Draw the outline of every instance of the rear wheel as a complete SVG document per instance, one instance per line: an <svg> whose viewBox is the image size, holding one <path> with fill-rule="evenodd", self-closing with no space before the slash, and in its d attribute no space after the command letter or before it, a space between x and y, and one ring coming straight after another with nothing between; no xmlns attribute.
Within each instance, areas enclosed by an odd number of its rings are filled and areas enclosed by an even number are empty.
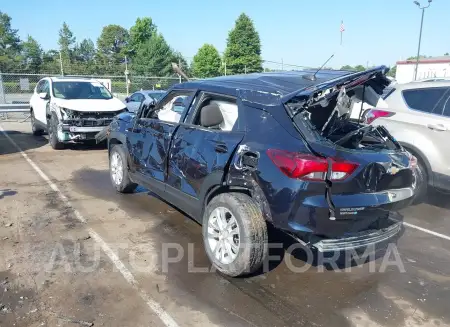
<svg viewBox="0 0 450 327"><path fill-rule="evenodd" d="M58 119L56 115L57 114L52 113L50 118L47 118L47 127L49 139L49 143L53 149L59 150L60 149L64 149L64 143L59 141L57 133Z"/></svg>
<svg viewBox="0 0 450 327"><path fill-rule="evenodd" d="M268 253L267 246L267 226L265 220L259 207L249 195L238 193L224 193L213 198L206 208L203 220L203 237L206 252L214 267L224 274L233 277L252 273L259 269L266 258Z"/></svg>
<svg viewBox="0 0 450 327"><path fill-rule="evenodd" d="M35 117L34 112L32 109L30 113L30 118L32 130L33 135L37 136L41 136L44 132L44 130L40 128L36 125L36 121Z"/></svg>
<svg viewBox="0 0 450 327"><path fill-rule="evenodd" d="M110 175L112 183L118 192L123 193L131 193L137 188L137 184L133 183L129 177L125 151L123 145L117 144L111 148L110 153L109 161Z"/></svg>
<svg viewBox="0 0 450 327"><path fill-rule="evenodd" d="M418 165L418 169L416 171L416 194L413 201L414 204L419 204L425 201L426 199L428 188L428 176L427 171L425 165L421 159L417 158Z"/></svg>

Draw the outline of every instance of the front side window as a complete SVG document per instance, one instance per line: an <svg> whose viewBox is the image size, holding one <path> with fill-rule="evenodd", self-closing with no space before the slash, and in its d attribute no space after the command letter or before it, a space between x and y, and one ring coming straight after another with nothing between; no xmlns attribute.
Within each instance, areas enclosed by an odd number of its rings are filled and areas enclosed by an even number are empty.
<svg viewBox="0 0 450 327"><path fill-rule="evenodd" d="M102 84L98 82L84 81L55 81L52 86L52 90L55 98L75 100L88 99L98 99L103 100L112 99L112 95Z"/></svg>
<svg viewBox="0 0 450 327"><path fill-rule="evenodd" d="M449 89L445 87L437 87L435 88L431 88L415 89L405 90L402 92L404 99L406 103L411 109L417 110L429 113L442 114L443 104L442 100Z"/></svg>
<svg viewBox="0 0 450 327"><path fill-rule="evenodd" d="M194 95L194 91L171 91L158 105L158 109L156 113L159 120L174 122L178 123L185 112L190 101L187 101Z"/></svg>
<svg viewBox="0 0 450 327"><path fill-rule="evenodd" d="M41 93L44 85L45 80L41 80L37 85L36 88L36 92L37 94Z"/></svg>

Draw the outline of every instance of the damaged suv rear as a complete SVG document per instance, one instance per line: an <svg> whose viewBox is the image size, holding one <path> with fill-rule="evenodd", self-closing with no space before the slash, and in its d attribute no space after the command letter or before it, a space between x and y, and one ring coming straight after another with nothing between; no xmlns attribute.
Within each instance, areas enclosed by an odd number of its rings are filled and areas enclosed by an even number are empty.
<svg viewBox="0 0 450 327"><path fill-rule="evenodd" d="M391 213L410 204L414 196L417 182L416 159L401 147L385 128L369 126L350 119L351 109L356 102L370 102L365 95L368 91L381 95L389 81L386 77L387 68L382 66L359 73L336 71L268 73L221 77L184 83L175 86L155 105L142 105L136 115L124 114L117 116L101 137L108 138L111 180L117 190L124 193L131 192L140 184L147 187L164 199L203 224L203 235L206 251L214 266L223 273L233 276L255 271L267 257L267 222L291 235L299 241L323 252L362 248L389 241L401 231L401 222L392 218ZM160 113L179 96L183 96L183 102L179 118L168 121Z"/></svg>

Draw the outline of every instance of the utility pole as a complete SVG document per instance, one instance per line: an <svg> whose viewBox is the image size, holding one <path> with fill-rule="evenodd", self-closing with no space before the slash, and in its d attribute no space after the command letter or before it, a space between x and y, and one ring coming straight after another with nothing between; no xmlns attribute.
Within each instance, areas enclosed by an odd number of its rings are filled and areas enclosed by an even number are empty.
<svg viewBox="0 0 450 327"><path fill-rule="evenodd" d="M127 56L125 56L125 73L124 71L126 82L126 95L128 98L129 94L129 76L128 65L127 67L128 61Z"/></svg>
<svg viewBox="0 0 450 327"><path fill-rule="evenodd" d="M64 76L63 65L62 60L62 56L61 51L59 51L60 65L61 76Z"/></svg>
<svg viewBox="0 0 450 327"><path fill-rule="evenodd" d="M227 70L226 61L224 61L224 75L227 76Z"/></svg>
<svg viewBox="0 0 450 327"><path fill-rule="evenodd" d="M245 64L244 67L244 73L247 74L247 68Z"/></svg>
<svg viewBox="0 0 450 327"><path fill-rule="evenodd" d="M179 57L178 64L178 66L182 71L181 60ZM178 73L179 77L179 83L182 83L182 76L179 74Z"/></svg>
<svg viewBox="0 0 450 327"><path fill-rule="evenodd" d="M432 0L428 0L428 5L423 7L422 8L420 4L418 1L414 1L414 5L415 4L422 10L421 21L419 37L418 49L417 54L415 71L414 76L414 80L417 80L418 69L420 53L421 43L422 33L424 17L425 9L428 9L426 8L430 7Z"/></svg>
<svg viewBox="0 0 450 327"><path fill-rule="evenodd" d="M281 70L284 71L284 67L283 58L281 58Z"/></svg>

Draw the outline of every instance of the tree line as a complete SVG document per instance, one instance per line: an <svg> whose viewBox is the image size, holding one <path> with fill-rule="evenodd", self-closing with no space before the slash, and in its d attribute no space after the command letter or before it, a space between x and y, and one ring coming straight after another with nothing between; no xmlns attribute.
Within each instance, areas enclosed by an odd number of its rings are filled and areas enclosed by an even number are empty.
<svg viewBox="0 0 450 327"><path fill-rule="evenodd" d="M230 74L257 72L262 71L261 47L259 35L249 17L242 13L237 20L234 27L229 33L227 41L227 47L222 57L213 45L205 44L200 48L189 65L181 54L169 45L150 17L137 18L134 25L128 30L122 26L113 24L104 26L96 42L90 39L77 40L67 23L63 23L58 35L58 49L44 50L37 40L30 35L25 40L21 40L18 34L18 30L13 28L11 22L11 17L0 11L0 72L7 73L34 73L59 74L62 70L65 75L124 75L126 61L131 74L153 76L173 76L172 62L178 63L188 75L200 78L218 76L225 73Z"/></svg>

